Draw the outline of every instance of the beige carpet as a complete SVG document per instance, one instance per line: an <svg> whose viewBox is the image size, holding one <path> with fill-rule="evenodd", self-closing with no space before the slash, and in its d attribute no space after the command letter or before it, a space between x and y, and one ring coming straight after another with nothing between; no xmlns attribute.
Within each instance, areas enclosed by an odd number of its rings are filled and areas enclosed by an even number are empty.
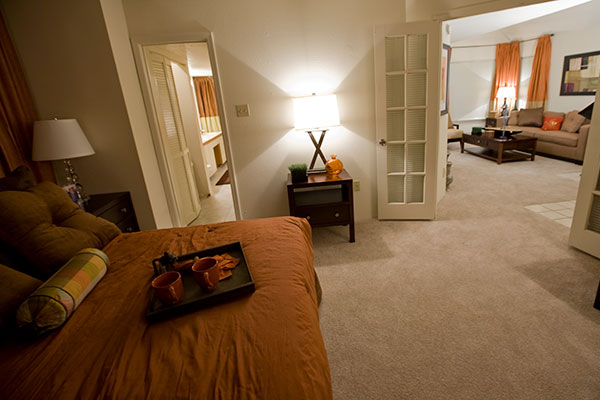
<svg viewBox="0 0 600 400"><path fill-rule="evenodd" d="M581 170L577 165L547 158L497 165L493 162L458 152L458 144L450 144L454 182L439 206L437 221L374 221L357 224L356 243L347 243L347 228L340 227L314 229L315 262L322 286L321 325L330 363L335 399L600 399L600 312L592 307L600 276L600 261L567 246L569 228L523 208L527 205L575 200L578 182L567 177Z"/></svg>

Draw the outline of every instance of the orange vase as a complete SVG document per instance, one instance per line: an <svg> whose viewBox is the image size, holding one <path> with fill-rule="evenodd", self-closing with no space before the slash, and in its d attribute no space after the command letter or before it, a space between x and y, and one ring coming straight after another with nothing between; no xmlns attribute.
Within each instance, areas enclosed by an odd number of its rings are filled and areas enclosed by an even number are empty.
<svg viewBox="0 0 600 400"><path fill-rule="evenodd" d="M336 159L336 155L331 155L331 160L328 161L325 166L326 172L327 174L332 176L336 176L342 172L343 168L343 164L340 160Z"/></svg>

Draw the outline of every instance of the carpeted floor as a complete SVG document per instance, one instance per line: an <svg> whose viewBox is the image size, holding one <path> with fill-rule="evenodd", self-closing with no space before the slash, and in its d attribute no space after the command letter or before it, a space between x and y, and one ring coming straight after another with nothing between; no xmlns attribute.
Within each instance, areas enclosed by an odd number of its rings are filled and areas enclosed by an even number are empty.
<svg viewBox="0 0 600 400"><path fill-rule="evenodd" d="M450 144L454 181L438 208L438 218L434 221L371 221L357 224L355 244L347 243L347 227L314 229L315 263L323 289L320 320L331 368L334 396L339 399L600 399L600 312L592 307L600 276L600 261L568 246L569 228L523 208L527 205L575 200L578 182L568 177L582 169L577 165L547 158L497 165L493 162L460 152L457 144Z"/></svg>

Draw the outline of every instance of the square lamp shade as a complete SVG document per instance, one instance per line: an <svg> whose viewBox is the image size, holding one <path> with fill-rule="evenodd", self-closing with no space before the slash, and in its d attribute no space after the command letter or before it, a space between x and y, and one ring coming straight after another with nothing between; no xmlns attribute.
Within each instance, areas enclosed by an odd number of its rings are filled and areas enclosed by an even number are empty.
<svg viewBox="0 0 600 400"><path fill-rule="evenodd" d="M516 92L515 87L509 86L505 86L503 87L499 87L496 96L496 98L500 99L507 98L515 98L516 96Z"/></svg>
<svg viewBox="0 0 600 400"><path fill-rule="evenodd" d="M33 131L32 161L64 160L92 155L95 153L76 119L55 119L51 120L35 121Z"/></svg>
<svg viewBox="0 0 600 400"><path fill-rule="evenodd" d="M296 130L324 130L330 127L339 126L340 124L339 114L336 95L333 94L329 95L315 95L304 97L293 98L294 112L294 125Z"/></svg>

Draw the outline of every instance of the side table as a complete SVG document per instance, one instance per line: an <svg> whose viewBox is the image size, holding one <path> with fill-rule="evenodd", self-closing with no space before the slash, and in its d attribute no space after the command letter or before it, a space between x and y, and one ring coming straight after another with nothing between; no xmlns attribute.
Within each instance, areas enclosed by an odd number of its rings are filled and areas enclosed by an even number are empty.
<svg viewBox="0 0 600 400"><path fill-rule="evenodd" d="M289 173L287 186L290 215L299 217L306 218L312 227L330 226L339 225L349 225L349 242L355 242L353 190L353 180L348 171L344 170L336 177L330 177L325 173L309 174L307 182L292 183Z"/></svg>
<svg viewBox="0 0 600 400"><path fill-rule="evenodd" d="M140 231L129 192L112 193L90 195L90 198L85 207L86 211L94 215L105 219L117 225L122 232L126 233Z"/></svg>

